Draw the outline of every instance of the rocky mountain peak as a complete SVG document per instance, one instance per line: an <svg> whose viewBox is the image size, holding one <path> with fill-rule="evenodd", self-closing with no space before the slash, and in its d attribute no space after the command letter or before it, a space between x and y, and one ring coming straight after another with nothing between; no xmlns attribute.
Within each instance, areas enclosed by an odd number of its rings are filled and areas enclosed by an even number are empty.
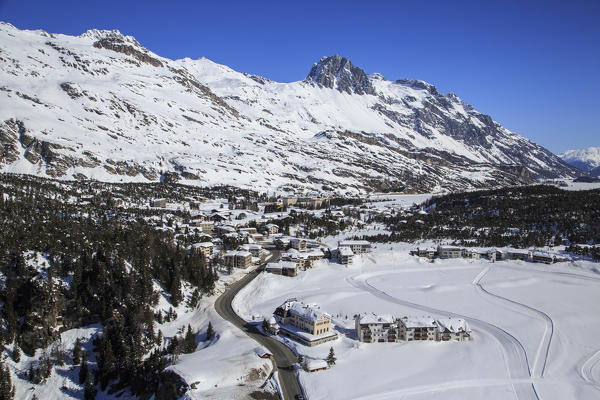
<svg viewBox="0 0 600 400"><path fill-rule="evenodd" d="M120 31L116 29L112 30L107 30L89 29L79 37L91 39L96 42L96 41L105 40L115 42L126 43L142 47L137 40L133 36L129 36L123 35Z"/></svg>
<svg viewBox="0 0 600 400"><path fill-rule="evenodd" d="M316 84L322 87L336 89L341 92L345 92L350 94L355 93L360 95L365 94L375 95L375 90L370 81L366 73L361 68L354 66L350 60L344 57L337 55L322 57L319 61L313 65L305 81Z"/></svg>

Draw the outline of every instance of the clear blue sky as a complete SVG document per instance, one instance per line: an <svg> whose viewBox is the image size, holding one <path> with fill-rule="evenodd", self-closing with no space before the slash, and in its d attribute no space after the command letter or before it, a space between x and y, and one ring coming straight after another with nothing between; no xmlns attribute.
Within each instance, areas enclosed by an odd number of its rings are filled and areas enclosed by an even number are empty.
<svg viewBox="0 0 600 400"><path fill-rule="evenodd" d="M600 1L509 0L433 1L276 1L130 1L0 0L0 20L7 21L22 29L43 29L50 32L78 35L91 28L114 29L136 37L140 43L159 55L175 59L205 57L239 71L257 74L282 82L303 79L314 62L324 55L341 54L368 73L379 72L391 80L405 77L424 80L436 85L442 93L454 92L481 112L489 114L506 127L556 152L600 144Z"/></svg>

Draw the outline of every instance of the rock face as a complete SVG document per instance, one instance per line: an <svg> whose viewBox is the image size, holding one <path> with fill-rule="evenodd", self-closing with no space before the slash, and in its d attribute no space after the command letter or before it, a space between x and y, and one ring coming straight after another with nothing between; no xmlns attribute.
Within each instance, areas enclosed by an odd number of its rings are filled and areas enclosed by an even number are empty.
<svg viewBox="0 0 600 400"><path fill-rule="evenodd" d="M405 79L390 81L377 74L368 75L342 56L324 57L311 68L306 80L281 84L259 76L241 73L206 59L169 60L151 52L131 37L116 31L91 30L78 37L15 29L11 24L0 23L0 170L67 179L93 179L109 181L176 181L196 185L230 185L270 192L296 192L325 191L340 194L358 194L375 190L416 192L463 189L527 183L536 179L576 176L579 172L540 146L512 132L452 94L444 95L427 82Z"/></svg>
<svg viewBox="0 0 600 400"><path fill-rule="evenodd" d="M18 160L20 155L20 150L18 144L19 137L25 130L21 121L16 121L11 119L0 124L0 166L8 165Z"/></svg>
<svg viewBox="0 0 600 400"><path fill-rule="evenodd" d="M346 58L335 55L334 56L324 57L318 62L313 65L305 81L314 83L322 87L333 89L350 94L355 93L360 95L365 94L375 95L375 91L366 73L361 69L355 66Z"/></svg>

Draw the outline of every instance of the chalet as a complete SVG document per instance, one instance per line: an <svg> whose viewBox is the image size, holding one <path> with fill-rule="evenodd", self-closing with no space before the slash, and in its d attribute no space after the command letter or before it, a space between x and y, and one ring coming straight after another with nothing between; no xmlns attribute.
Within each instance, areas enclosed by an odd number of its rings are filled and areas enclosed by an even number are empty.
<svg viewBox="0 0 600 400"><path fill-rule="evenodd" d="M432 248L417 248L413 250L411 250L410 254L430 259L434 259L437 253L436 249Z"/></svg>
<svg viewBox="0 0 600 400"><path fill-rule="evenodd" d="M313 359L305 359L304 365L304 369L308 372L310 373L325 370L327 370L329 366L328 365L326 360L320 360L322 359L317 360Z"/></svg>
<svg viewBox="0 0 600 400"><path fill-rule="evenodd" d="M277 234L279 231L279 226L271 223L266 225L265 228L268 235L275 234Z"/></svg>
<svg viewBox="0 0 600 400"><path fill-rule="evenodd" d="M471 249L464 249L463 252L462 256L465 258L472 259L479 259L482 257L482 253L479 251Z"/></svg>
<svg viewBox="0 0 600 400"><path fill-rule="evenodd" d="M245 233L246 235L255 234L257 233L257 231L255 227L250 227L246 228L240 228L239 231L241 233Z"/></svg>
<svg viewBox="0 0 600 400"><path fill-rule="evenodd" d="M204 221L205 223L206 217L207 216L200 214L196 216L194 216L194 219L190 221L190 226L199 227L201 226Z"/></svg>
<svg viewBox="0 0 600 400"><path fill-rule="evenodd" d="M280 275L293 277L297 275L298 266L295 262L289 261L281 261L273 263L267 263L265 269L267 272Z"/></svg>
<svg viewBox="0 0 600 400"><path fill-rule="evenodd" d="M227 224L228 225L220 225L216 226L216 229L218 233L223 235L226 234L233 233L237 233L237 232L236 228L232 226Z"/></svg>
<svg viewBox="0 0 600 400"><path fill-rule="evenodd" d="M555 256L547 253L539 252L533 252L531 257L533 261L539 262L543 262L547 264L551 264L555 262Z"/></svg>
<svg viewBox="0 0 600 400"><path fill-rule="evenodd" d="M189 201L188 202L188 206L190 210L199 210L201 206L202 202L200 201L195 200L191 200Z"/></svg>
<svg viewBox="0 0 600 400"><path fill-rule="evenodd" d="M213 254L214 245L210 242L199 242L201 243L196 243L192 244L191 249L192 253L200 254L207 258L210 258Z"/></svg>
<svg viewBox="0 0 600 400"><path fill-rule="evenodd" d="M205 222L201 222L197 225L203 233L211 234L214 232L215 226L214 222L210 221L203 221Z"/></svg>
<svg viewBox="0 0 600 400"><path fill-rule="evenodd" d="M400 340L409 341L415 341L426 340L433 341L437 340L438 332L437 325L434 319L430 317L403 317L397 320L398 326L398 335Z"/></svg>
<svg viewBox="0 0 600 400"><path fill-rule="evenodd" d="M255 234L250 234L249 237L250 238L255 241L260 241L264 240L264 236L262 234L258 233L253 233Z"/></svg>
<svg viewBox="0 0 600 400"><path fill-rule="evenodd" d="M284 197L281 199L281 203L285 206L287 207L288 206L294 205L298 202L298 198L296 197Z"/></svg>
<svg viewBox="0 0 600 400"><path fill-rule="evenodd" d="M305 253L301 253L294 249L290 249L288 252L281 254L280 259L283 261L290 261L295 263L298 267L303 269L312 268L314 264L312 259Z"/></svg>
<svg viewBox="0 0 600 400"><path fill-rule="evenodd" d="M532 257L530 252L526 250L512 249L505 252L505 258L509 260L526 260Z"/></svg>
<svg viewBox="0 0 600 400"><path fill-rule="evenodd" d="M273 316L271 316L267 323L267 332L268 332L275 335L279 333L280 328L277 322Z"/></svg>
<svg viewBox="0 0 600 400"><path fill-rule="evenodd" d="M209 218L210 218L211 221L216 222L221 222L227 220L228 220L228 216L226 216L220 213L212 213Z"/></svg>
<svg viewBox="0 0 600 400"><path fill-rule="evenodd" d="M268 358L272 358L272 354L265 349L264 347L260 346L261 347L256 347L254 350L255 353L258 357L267 359Z"/></svg>
<svg viewBox="0 0 600 400"><path fill-rule="evenodd" d="M150 201L150 206L153 207L163 208L167 206L167 199L161 198L159 199L154 199Z"/></svg>
<svg viewBox="0 0 600 400"><path fill-rule="evenodd" d="M346 247L351 249L354 254L359 254L366 253L371 251L371 243L365 240L347 240L338 242L338 248Z"/></svg>
<svg viewBox="0 0 600 400"><path fill-rule="evenodd" d="M309 251L311 252L304 253L309 260L315 261L324 258L324 253L322 249L315 249L313 250Z"/></svg>
<svg viewBox="0 0 600 400"><path fill-rule="evenodd" d="M307 246L307 243L305 239L297 238L291 238L290 240L290 244L292 248L298 250L298 251L302 251L306 250Z"/></svg>
<svg viewBox="0 0 600 400"><path fill-rule="evenodd" d="M399 337L398 334L398 326L394 317L386 315L387 316L383 316L372 314L364 314L356 316L355 323L356 334L359 341L371 343L382 342L397 342Z"/></svg>
<svg viewBox="0 0 600 400"><path fill-rule="evenodd" d="M471 337L470 332L466 323L463 319L455 318L448 318L444 319L437 319L436 322L438 328L437 337L437 341L469 341Z"/></svg>
<svg viewBox="0 0 600 400"><path fill-rule="evenodd" d="M247 251L230 251L224 254L224 262L227 267L232 267L244 269L249 268L252 264L252 254Z"/></svg>
<svg viewBox="0 0 600 400"><path fill-rule="evenodd" d="M337 250L338 256L338 260L341 264L345 265L352 264L354 255L353 251L348 247L342 247Z"/></svg>
<svg viewBox="0 0 600 400"><path fill-rule="evenodd" d="M273 242L275 246L279 249L286 249L289 247L290 243L290 238L284 237L277 237Z"/></svg>
<svg viewBox="0 0 600 400"><path fill-rule="evenodd" d="M443 246L439 245L437 249L437 253L439 257L443 259L454 258L459 258L463 256L463 251L460 247L450 246Z"/></svg>
<svg viewBox="0 0 600 400"><path fill-rule="evenodd" d="M251 253L253 257L260 258L263 254L263 249L261 245L257 244L243 244L237 249L239 250L248 251Z"/></svg>

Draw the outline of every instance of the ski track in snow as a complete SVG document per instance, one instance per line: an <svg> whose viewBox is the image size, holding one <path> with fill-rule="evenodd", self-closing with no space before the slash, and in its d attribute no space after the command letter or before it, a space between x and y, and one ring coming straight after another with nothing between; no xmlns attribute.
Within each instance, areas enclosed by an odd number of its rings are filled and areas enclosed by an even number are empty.
<svg viewBox="0 0 600 400"><path fill-rule="evenodd" d="M500 386L511 385L518 383L526 385L530 383L529 379L476 379L472 380L459 380L448 382L442 382L428 385L424 385L401 389L388 392L371 395L362 396L355 399L356 400L378 400L397 399L400 397L452 390L468 388L476 388Z"/></svg>
<svg viewBox="0 0 600 400"><path fill-rule="evenodd" d="M530 316L543 320L545 327L543 336L537 351L531 372L533 377L543 377L547 363L549 353L554 330L554 322L546 313L524 304L507 298L493 293L482 286L481 281L490 270L490 266L481 271L473 281L473 283L479 292L500 300L500 302L517 307L526 312ZM539 371L541 362L542 362L541 371Z"/></svg>
<svg viewBox="0 0 600 400"><path fill-rule="evenodd" d="M555 271L549 271L541 270L533 268L529 268L525 270L521 268L506 265L501 267L504 269L509 269L521 272L532 272L541 274L545 274L558 275L564 277L583 280L594 281L600 283L600 278L595 277L591 276L565 272Z"/></svg>
<svg viewBox="0 0 600 400"><path fill-rule="evenodd" d="M598 350L588 358L582 365L580 369L580 373L582 377L585 381L589 383L597 389L600 390L600 350Z"/></svg>
<svg viewBox="0 0 600 400"><path fill-rule="evenodd" d="M368 292L377 297L386 301L406 306L430 313L464 319L473 327L480 331L489 335L497 340L501 346L510 380L505 381L507 384L511 384L516 398L520 400L529 399L540 399L533 385L531 372L526 352L521 342L508 332L497 326L479 319L415 303L397 298L386 293L369 284L368 279L373 275L362 273L345 279L351 285L357 288ZM440 386L432 386L430 391L438 391ZM476 385L470 384L465 387L472 387ZM485 382L482 382L482 386L486 386Z"/></svg>

